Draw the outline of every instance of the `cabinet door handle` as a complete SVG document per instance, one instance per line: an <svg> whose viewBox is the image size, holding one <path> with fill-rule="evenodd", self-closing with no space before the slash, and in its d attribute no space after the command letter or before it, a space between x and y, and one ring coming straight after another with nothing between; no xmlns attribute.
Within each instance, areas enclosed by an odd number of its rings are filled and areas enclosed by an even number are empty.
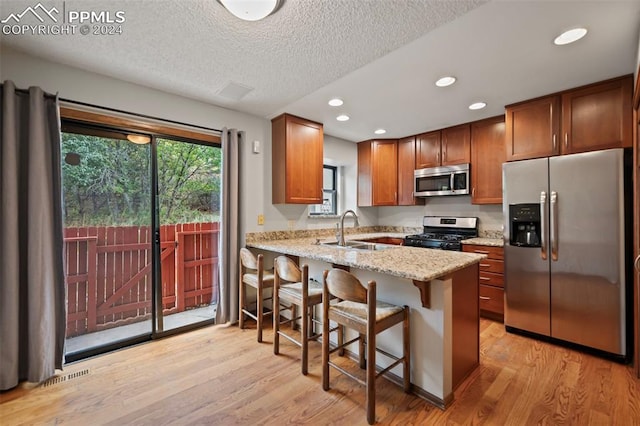
<svg viewBox="0 0 640 426"><path fill-rule="evenodd" d="M480 298L479 296L480 300L491 300L491 299L490 297L480 296Z"/></svg>
<svg viewBox="0 0 640 426"><path fill-rule="evenodd" d="M568 148L568 134L569 133L565 132L564 139L564 144L565 148Z"/></svg>
<svg viewBox="0 0 640 426"><path fill-rule="evenodd" d="M635 260L634 265L637 272L640 272L640 255L638 255Z"/></svg>
<svg viewBox="0 0 640 426"><path fill-rule="evenodd" d="M486 277L479 277L480 280L489 281L490 281L490 278Z"/></svg>
<svg viewBox="0 0 640 426"><path fill-rule="evenodd" d="M479 250L474 250L475 253L484 254L489 254L489 251Z"/></svg>
<svg viewBox="0 0 640 426"><path fill-rule="evenodd" d="M556 134L553 134L552 139L552 145L554 152L556 149L556 145L557 147L556 140Z"/></svg>
<svg viewBox="0 0 640 426"><path fill-rule="evenodd" d="M475 187L473 187L472 190L472 197L475 197Z"/></svg>
<svg viewBox="0 0 640 426"><path fill-rule="evenodd" d="M443 161L446 162L447 158L447 153L446 148L443 152Z"/></svg>

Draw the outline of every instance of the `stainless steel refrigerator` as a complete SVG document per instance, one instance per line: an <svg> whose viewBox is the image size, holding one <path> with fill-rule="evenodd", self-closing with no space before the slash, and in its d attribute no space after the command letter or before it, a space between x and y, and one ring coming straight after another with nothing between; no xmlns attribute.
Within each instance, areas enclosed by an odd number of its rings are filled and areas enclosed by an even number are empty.
<svg viewBox="0 0 640 426"><path fill-rule="evenodd" d="M629 184L628 153L621 149L613 149L585 153L512 162L503 164L503 200L505 256L505 324L509 331L521 330L584 346L625 358L631 349L628 342L630 289L629 260L630 253L629 240L633 231L629 219L631 190Z"/></svg>

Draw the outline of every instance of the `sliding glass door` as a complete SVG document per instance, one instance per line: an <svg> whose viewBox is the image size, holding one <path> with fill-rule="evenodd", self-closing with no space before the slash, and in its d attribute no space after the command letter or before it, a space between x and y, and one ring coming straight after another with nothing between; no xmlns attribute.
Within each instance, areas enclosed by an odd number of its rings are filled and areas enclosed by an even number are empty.
<svg viewBox="0 0 640 426"><path fill-rule="evenodd" d="M158 325L159 330L167 331L214 318L218 297L218 242L220 202L220 171L221 149L215 146L161 138L157 138L158 199L160 224L162 311Z"/></svg>
<svg viewBox="0 0 640 426"><path fill-rule="evenodd" d="M68 299L66 357L68 361L144 340L160 334L206 322L213 322L218 296L218 235L221 150L218 146L199 144L192 141L164 139L153 135L132 134L122 129L95 127L70 122L63 123L62 162L66 280Z"/></svg>
<svg viewBox="0 0 640 426"><path fill-rule="evenodd" d="M68 125L63 127L62 144L62 163L64 223L64 246L67 293L67 330L66 353L72 354L150 334L152 330L152 229L150 144L131 144L124 133Z"/></svg>

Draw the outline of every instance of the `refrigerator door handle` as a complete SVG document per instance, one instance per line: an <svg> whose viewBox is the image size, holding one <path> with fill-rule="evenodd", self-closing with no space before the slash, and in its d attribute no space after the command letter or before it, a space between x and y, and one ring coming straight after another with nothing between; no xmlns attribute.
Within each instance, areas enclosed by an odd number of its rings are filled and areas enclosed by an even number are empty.
<svg viewBox="0 0 640 426"><path fill-rule="evenodd" d="M543 260L547 260L547 241L546 234L547 236L546 211L546 203L547 195L545 191L540 192L540 206L541 228L541 251L540 255Z"/></svg>
<svg viewBox="0 0 640 426"><path fill-rule="evenodd" d="M551 257L553 261L558 261L558 219L557 215L558 203L558 196L556 191L551 191L550 201L550 205L551 237Z"/></svg>

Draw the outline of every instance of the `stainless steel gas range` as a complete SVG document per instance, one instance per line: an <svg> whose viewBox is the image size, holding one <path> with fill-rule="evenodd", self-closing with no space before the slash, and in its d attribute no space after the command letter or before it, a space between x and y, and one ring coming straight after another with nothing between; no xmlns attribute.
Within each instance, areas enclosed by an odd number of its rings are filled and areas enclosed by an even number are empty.
<svg viewBox="0 0 640 426"><path fill-rule="evenodd" d="M462 246L461 241L465 239L478 237L478 217L423 216L423 234L410 235L404 238L404 245L409 246L458 251L462 251Z"/></svg>

